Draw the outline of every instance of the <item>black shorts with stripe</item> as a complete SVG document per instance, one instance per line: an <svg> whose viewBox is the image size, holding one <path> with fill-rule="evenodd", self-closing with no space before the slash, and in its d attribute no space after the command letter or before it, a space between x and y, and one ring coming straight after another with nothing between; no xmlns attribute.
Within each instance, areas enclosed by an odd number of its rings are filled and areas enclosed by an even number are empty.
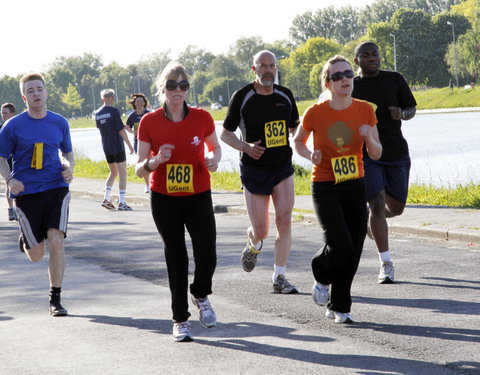
<svg viewBox="0 0 480 375"><path fill-rule="evenodd" d="M57 229L63 232L66 238L69 209L69 204L71 195L67 187L52 189L37 193L18 196L15 200L19 224L22 235L26 248L29 249L36 246L47 238L47 233L50 228Z"/></svg>

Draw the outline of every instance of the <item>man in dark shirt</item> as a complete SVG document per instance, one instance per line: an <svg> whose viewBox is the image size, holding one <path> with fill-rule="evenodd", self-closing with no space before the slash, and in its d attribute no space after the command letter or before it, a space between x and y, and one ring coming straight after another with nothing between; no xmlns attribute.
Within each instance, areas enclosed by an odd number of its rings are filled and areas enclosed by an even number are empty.
<svg viewBox="0 0 480 375"><path fill-rule="evenodd" d="M277 67L275 55L269 51L263 50L254 55L252 69L255 73L255 81L236 91L231 99L221 135L221 139L230 146L242 152L240 168L244 194L251 225L247 231L247 244L241 255L242 268L247 272L251 272L255 267L257 256L262 248L263 240L267 237L269 229L269 207L271 198L275 208L277 233L274 257L274 272L272 278L274 293L291 294L298 293L298 289L285 278L286 263L291 249L291 217L294 201L293 169L292 164L292 150L289 143L289 132L294 134L299 122L298 110L292 92L287 88L274 84ZM237 128L242 132L240 140L234 132Z"/></svg>
<svg viewBox="0 0 480 375"><path fill-rule="evenodd" d="M408 145L402 134L401 128L402 120L410 120L416 114L416 102L408 85L400 73L393 71L380 70L380 53L377 45L372 42L365 42L358 45L355 50L355 62L360 68L360 75L354 79L354 88L352 97L370 102L376 108L377 126L383 149L381 158L376 161L369 158L366 152L364 156L365 178L367 189L367 198L370 210L369 234L375 241L378 249L381 264L378 279L378 283L392 283L394 279L394 270L392 258L389 250L387 218L402 214L407 200L410 165Z"/></svg>
<svg viewBox="0 0 480 375"><path fill-rule="evenodd" d="M119 111L113 106L115 98L115 93L113 89L106 89L101 91L101 97L104 105L95 112L96 125L101 134L103 148L110 172L106 182L104 201L102 203L103 207L114 210L116 208L111 201L110 196L113 184L117 176L119 176L119 201L118 210L125 211L132 211L131 207L126 204L125 197L126 185L127 181L126 176L126 156L124 142L126 143L130 150L131 155L134 151L130 142L120 115Z"/></svg>

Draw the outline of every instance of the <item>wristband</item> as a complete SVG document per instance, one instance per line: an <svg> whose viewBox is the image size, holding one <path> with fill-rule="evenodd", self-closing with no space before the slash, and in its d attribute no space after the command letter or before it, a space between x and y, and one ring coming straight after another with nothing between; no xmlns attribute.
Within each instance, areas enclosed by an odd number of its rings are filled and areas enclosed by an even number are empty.
<svg viewBox="0 0 480 375"><path fill-rule="evenodd" d="M401 113L401 119L404 120L405 118L405 111L402 110Z"/></svg>
<svg viewBox="0 0 480 375"><path fill-rule="evenodd" d="M153 172L153 170L149 168L148 164L151 158L147 158L143 164L143 168L148 172Z"/></svg>

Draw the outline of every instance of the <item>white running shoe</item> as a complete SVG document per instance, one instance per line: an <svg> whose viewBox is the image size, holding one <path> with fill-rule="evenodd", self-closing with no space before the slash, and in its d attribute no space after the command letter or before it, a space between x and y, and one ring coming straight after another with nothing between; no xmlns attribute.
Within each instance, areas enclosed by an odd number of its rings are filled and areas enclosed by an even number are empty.
<svg viewBox="0 0 480 375"><path fill-rule="evenodd" d="M188 342L193 340L189 327L190 324L188 320L183 322L174 322L173 325L173 336L175 341L178 342Z"/></svg>
<svg viewBox="0 0 480 375"><path fill-rule="evenodd" d="M354 321L352 316L351 313L342 313L336 312L327 308L325 315L326 317L330 319L334 319L335 323L339 324L348 323L353 323Z"/></svg>
<svg viewBox="0 0 480 375"><path fill-rule="evenodd" d="M391 261L387 261L382 263L378 277L378 283L381 284L390 284L394 282L394 269L393 262Z"/></svg>
<svg viewBox="0 0 480 375"><path fill-rule="evenodd" d="M322 306L327 304L330 298L329 293L329 286L315 282L312 288L312 293L311 291L312 298L315 303L316 304Z"/></svg>
<svg viewBox="0 0 480 375"><path fill-rule="evenodd" d="M192 294L191 299L194 305L198 308L199 312L199 319L202 325L207 328L210 328L216 325L217 320L216 319L216 315L214 311L209 302L208 297L202 298L195 298Z"/></svg>

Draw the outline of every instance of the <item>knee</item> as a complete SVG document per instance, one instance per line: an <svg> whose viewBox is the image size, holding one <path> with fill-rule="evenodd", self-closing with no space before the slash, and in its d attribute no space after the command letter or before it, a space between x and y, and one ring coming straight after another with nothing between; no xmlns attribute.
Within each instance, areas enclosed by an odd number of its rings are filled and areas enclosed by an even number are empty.
<svg viewBox="0 0 480 375"><path fill-rule="evenodd" d="M290 231L291 225L291 220L292 222L291 216L291 212L289 213L287 213L279 215L276 216L276 225L280 232L281 231L286 231L284 230Z"/></svg>
<svg viewBox="0 0 480 375"><path fill-rule="evenodd" d="M25 251L30 261L35 263L40 261L43 259L45 248L45 244L43 240L41 243Z"/></svg>
<svg viewBox="0 0 480 375"><path fill-rule="evenodd" d="M263 224L259 225L257 225L253 227L255 239L257 240L261 240L265 239L268 235L269 229L267 225Z"/></svg>

